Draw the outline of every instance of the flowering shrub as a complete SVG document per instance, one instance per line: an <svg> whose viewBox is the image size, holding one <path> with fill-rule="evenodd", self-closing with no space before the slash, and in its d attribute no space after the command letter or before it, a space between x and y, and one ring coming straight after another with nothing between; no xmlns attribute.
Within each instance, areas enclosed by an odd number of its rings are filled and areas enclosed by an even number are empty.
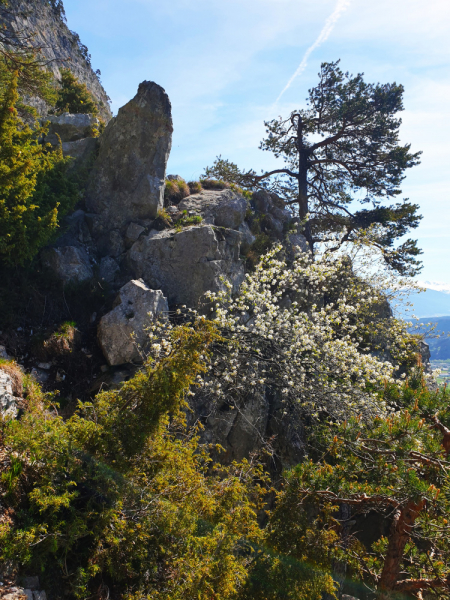
<svg viewBox="0 0 450 600"><path fill-rule="evenodd" d="M350 413L377 413L386 409L379 393L413 361L417 341L407 333L405 324L393 318L384 293L376 285L367 283L355 274L348 256L323 253L313 258L309 253L301 253L289 267L278 246L265 255L254 272L248 275L237 298L231 299L229 285L224 292L207 294L215 320L228 344L214 354L207 376L203 378L203 387L208 393L232 403L238 403L250 393L263 390L268 386L283 395L284 400L315 416L324 411L338 418L345 418Z"/></svg>

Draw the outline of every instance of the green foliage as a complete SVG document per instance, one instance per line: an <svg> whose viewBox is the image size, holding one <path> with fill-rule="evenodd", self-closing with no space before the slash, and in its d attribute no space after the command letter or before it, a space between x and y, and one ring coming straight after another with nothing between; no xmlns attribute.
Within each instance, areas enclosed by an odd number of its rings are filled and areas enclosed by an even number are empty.
<svg viewBox="0 0 450 600"><path fill-rule="evenodd" d="M175 226L177 231L181 231L183 227L186 227L192 225L196 225L201 223L203 219L200 215L188 215L187 210L184 210L181 215L181 217L177 219Z"/></svg>
<svg viewBox="0 0 450 600"><path fill-rule="evenodd" d="M67 112L74 114L83 113L89 113L94 115L98 115L99 110L96 102L84 83L80 83L69 69L63 69L61 72L61 84L58 90L58 95L55 108L57 114L61 114Z"/></svg>
<svg viewBox="0 0 450 600"><path fill-rule="evenodd" d="M231 184L223 180L211 179L200 179L200 182L204 190L220 190L229 189L231 186Z"/></svg>
<svg viewBox="0 0 450 600"><path fill-rule="evenodd" d="M193 327L178 327L171 335L171 351L157 363L151 362L119 391L101 393L90 403L80 404L77 413L66 421L59 417L52 398L43 395L34 383L28 393L29 408L21 420L0 423L0 453L5 457L0 492L8 517L0 520L0 560L14 560L40 571L41 579L48 590L52 590L52 580L59 593L64 585L77 598L87 598L102 580L121 592L123 598L154 597L169 599L235 599L247 575L251 562L250 541L257 542L262 536L256 519L262 488L254 484L254 477L263 477L259 468L247 462L217 471L192 435L183 435L182 417L177 415L184 404L184 397L198 374L204 370L208 348L218 337L212 324L204 320ZM169 423L169 411L177 417Z"/></svg>
<svg viewBox="0 0 450 600"><path fill-rule="evenodd" d="M442 598L450 598L450 546L449 542L450 482L448 471L448 457L450 450L450 415L448 394L444 389L431 393L426 387L419 368L415 373L400 389L393 385L386 385L385 398L393 411L368 423L363 423L360 417L354 417L340 426L326 426L325 436L335 436L318 463L308 460L288 474L286 490L281 492L273 523L279 513L283 526L292 533L292 541L303 539L310 523L301 524L301 518L289 524L289 516L295 505L297 511L302 507L305 512L311 503L325 514L323 522L312 527L316 536L342 532L342 527L331 507L351 506L354 520L360 515L377 512L385 519L391 519L392 525L387 535L378 537L371 547L365 547L357 533L336 539L333 546L324 544L341 559L347 561L355 578L362 578L377 594L377 598L396 598L398 594L414 595L421 591L434 590Z"/></svg>
<svg viewBox="0 0 450 600"><path fill-rule="evenodd" d="M39 143L38 139L44 132L43 127L33 130L21 121L17 112L18 95L17 90L17 75L11 80L1 100L0 111L0 260L7 264L22 264L33 257L51 238L58 226L58 219L71 209L78 199L78 187L65 175L69 160L63 158L61 150L53 151Z"/></svg>
<svg viewBox="0 0 450 600"><path fill-rule="evenodd" d="M414 241L408 240L394 249L394 242L412 228L416 228L421 218L417 213L418 206L407 201L382 207L381 203L401 194L400 185L404 178L404 171L420 163L420 152L411 153L409 144L401 145L399 135L401 120L396 116L403 108L403 86L395 84L369 84L364 82L362 74L352 76L341 71L339 61L321 64L320 83L309 91L308 108L295 111L286 119L279 118L265 123L268 136L261 143L261 149L272 152L278 158L283 158L286 167L251 178L255 184L272 179L270 187L298 208L300 219L310 217L304 231L311 246L331 233L345 231L343 241L355 240L362 230L383 253L387 264L402 274L415 274L420 267L416 257L420 253ZM352 211L351 204L356 200L364 204L372 203L372 209Z"/></svg>

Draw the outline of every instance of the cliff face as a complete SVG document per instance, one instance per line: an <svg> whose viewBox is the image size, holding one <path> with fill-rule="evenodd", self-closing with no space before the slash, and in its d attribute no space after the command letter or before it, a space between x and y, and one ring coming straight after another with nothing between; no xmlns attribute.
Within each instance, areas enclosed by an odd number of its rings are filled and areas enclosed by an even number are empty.
<svg viewBox="0 0 450 600"><path fill-rule="evenodd" d="M61 9L54 6L47 0L9 0L8 9L2 16L5 25L21 36L33 33L34 37L31 43L34 47L40 47L43 58L49 62L48 69L52 71L56 79L60 80L60 69L69 68L79 80L85 84L100 106L100 115L107 123L112 117L108 102L108 95L101 84L97 75L91 67L87 50L82 44L77 34L69 30L66 24ZM43 104L36 106L41 114L46 112Z"/></svg>

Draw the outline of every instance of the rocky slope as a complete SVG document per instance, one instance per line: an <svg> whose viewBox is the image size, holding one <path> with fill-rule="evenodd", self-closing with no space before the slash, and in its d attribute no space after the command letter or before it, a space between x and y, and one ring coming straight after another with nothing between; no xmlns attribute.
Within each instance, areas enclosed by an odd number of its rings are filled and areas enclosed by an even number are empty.
<svg viewBox="0 0 450 600"><path fill-rule="evenodd" d="M63 12L47 0L9 0L7 9L2 9L1 14L3 24L22 38L28 38L29 44L35 47L41 48L41 55L48 63L47 68L52 71L56 79L60 80L60 70L67 67L73 72L80 82L85 83L88 89L100 106L100 115L105 122L109 121L112 115L109 105L109 98L100 82L98 74L92 68L87 48L81 42L78 35L67 27ZM36 106L43 116L46 112L45 103L38 102Z"/></svg>

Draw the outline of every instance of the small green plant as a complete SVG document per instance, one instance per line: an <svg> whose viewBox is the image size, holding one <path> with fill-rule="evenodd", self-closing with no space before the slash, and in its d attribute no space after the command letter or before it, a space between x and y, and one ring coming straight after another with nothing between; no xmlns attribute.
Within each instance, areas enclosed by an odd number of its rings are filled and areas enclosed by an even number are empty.
<svg viewBox="0 0 450 600"><path fill-rule="evenodd" d="M182 230L182 228L187 226L200 224L203 220L200 215L188 215L187 210L183 210L181 218L177 220L175 228L178 232Z"/></svg>

